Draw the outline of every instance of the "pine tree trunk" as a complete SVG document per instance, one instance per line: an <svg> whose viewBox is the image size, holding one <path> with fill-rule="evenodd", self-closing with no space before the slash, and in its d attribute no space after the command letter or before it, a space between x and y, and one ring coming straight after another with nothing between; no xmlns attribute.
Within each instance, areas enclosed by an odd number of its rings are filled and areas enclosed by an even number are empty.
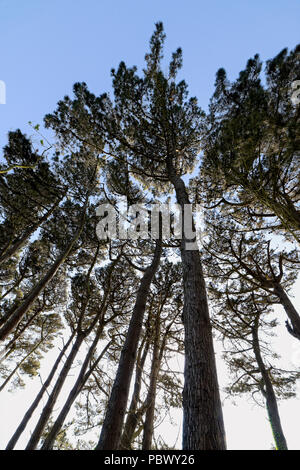
<svg viewBox="0 0 300 470"><path fill-rule="evenodd" d="M34 450L37 446L46 425L51 415L56 402L60 392L62 388L76 356L79 349L83 341L85 336L82 334L78 334L70 352L51 393L48 398L47 402L42 412L38 422L35 428L27 445L26 450Z"/></svg>
<svg viewBox="0 0 300 470"><path fill-rule="evenodd" d="M102 302L94 312L95 316L90 325L79 335L81 339L80 341L79 348L84 338L85 338L90 334L98 322L98 326L94 338L83 363L78 377L73 387L70 392L67 400L55 422L50 432L46 438L41 450L52 449L55 442L56 437L59 432L70 409L74 401L100 360L107 350L111 343L111 342L106 346L98 358L88 372L86 372L90 361L96 348L105 324L104 319L107 299L111 288L109 281L115 266L120 258L119 255L111 264L109 271L109 275L107 279L108 285L103 294ZM89 275L90 275L97 259L99 251L100 245L98 243L94 258L89 270ZM81 328L82 320L84 316L87 304L85 304L78 322L78 328Z"/></svg>
<svg viewBox="0 0 300 470"><path fill-rule="evenodd" d="M184 303L184 309L183 313L185 336L185 361L183 403L183 450L226 450L226 444L222 410L219 391L211 326L204 278L201 263L199 249L187 250L187 240L184 236L181 246L181 254L183 269ZM190 205L189 199L183 180L176 175L174 168L169 165L169 178L175 189L177 200L183 211L186 204Z"/></svg>
<svg viewBox="0 0 300 470"><path fill-rule="evenodd" d="M284 290L281 285L277 284L274 288L274 293L279 297L280 301L280 302L284 308L289 319L291 323L291 325L288 324L288 331L295 337L300 340L300 317L297 311Z"/></svg>
<svg viewBox="0 0 300 470"><path fill-rule="evenodd" d="M62 199L61 198L47 211L45 215L28 229L22 236L15 239L4 251L0 257L0 265L7 261L16 253L22 248L27 241L34 233L52 214L58 206Z"/></svg>
<svg viewBox="0 0 300 470"><path fill-rule="evenodd" d="M4 319L1 319L4 323L0 330L0 341L4 340L18 324L47 285L53 278L56 274L61 265L63 264L70 253L74 245L78 239L82 231L84 223L85 217L86 206L85 206L83 215L81 223L79 228L71 241L63 253L57 259L47 272L38 283L30 292L20 306L14 310L8 313Z"/></svg>
<svg viewBox="0 0 300 470"><path fill-rule="evenodd" d="M288 450L286 440L282 428L275 394L271 380L262 358L260 349L257 324L256 323L256 327L252 329L253 344L253 348L258 366L262 376L265 387L264 396L265 394L267 410L274 438L275 443L278 450Z"/></svg>
<svg viewBox="0 0 300 470"><path fill-rule="evenodd" d="M115 380L112 389L99 441L96 447L97 450L115 450L119 448L123 424L127 403L131 379L135 363L138 345L142 327L147 298L152 280L158 268L161 254L161 241L157 241L154 256L151 264L146 270L141 280L137 295L136 301L127 333L125 343L123 347Z"/></svg>
<svg viewBox="0 0 300 470"><path fill-rule="evenodd" d="M135 381L134 388L131 401L128 412L127 418L124 427L121 439L120 450L131 450L134 434L139 421L142 415L142 410L137 408L140 395L142 374L144 366L149 349L149 341L147 341L144 347L143 353L141 357L137 359Z"/></svg>
<svg viewBox="0 0 300 470"><path fill-rule="evenodd" d="M13 450L18 440L25 429L31 417L38 406L45 392L49 386L60 364L62 359L70 344L75 334L72 334L58 356L47 378L38 394L32 404L27 411L24 416L20 424L13 435L8 444L5 450Z"/></svg>
<svg viewBox="0 0 300 470"><path fill-rule="evenodd" d="M153 435L154 427L155 402L158 373L159 373L161 360L160 349L160 315L157 313L155 320L155 333L153 351L153 355L151 367L149 388L146 399L145 405L146 409L146 413L144 425L143 437L142 446L142 450L151 450L152 439Z"/></svg>
<svg viewBox="0 0 300 470"><path fill-rule="evenodd" d="M70 410L72 405L81 391L91 374L94 369L106 352L111 344L111 342L106 346L91 369L87 372L88 367L93 355L99 341L100 336L103 330L103 323L99 328L93 341L90 347L80 370L78 377L73 387L70 392L66 401L53 426L50 432L47 436L40 450L52 450L55 443L56 437L62 427L65 420Z"/></svg>

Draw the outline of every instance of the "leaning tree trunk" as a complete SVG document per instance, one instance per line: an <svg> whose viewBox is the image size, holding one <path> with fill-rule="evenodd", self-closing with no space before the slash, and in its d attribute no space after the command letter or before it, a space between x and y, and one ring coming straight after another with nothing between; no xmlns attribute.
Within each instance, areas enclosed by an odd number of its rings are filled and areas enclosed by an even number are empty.
<svg viewBox="0 0 300 470"><path fill-rule="evenodd" d="M70 410L72 405L81 391L85 384L100 361L110 346L111 345L111 341L108 343L95 362L87 372L87 370L90 362L97 346L101 333L102 333L104 324L102 323L99 327L97 331L96 335L89 349L81 368L77 379L73 387L70 392L66 401L53 426L50 432L47 436L40 450L52 450L56 439L57 435L62 427L65 420Z"/></svg>
<svg viewBox="0 0 300 470"><path fill-rule="evenodd" d="M50 437L46 444L50 449L54 442L57 434L73 402L84 384L102 357L101 355L87 374L85 374L87 367L99 340L102 331L105 324L104 319L104 314L108 295L110 291L110 287L109 280L114 268L120 257L119 255L111 264L109 271L108 281L108 285L104 292L101 304L94 312L96 314L90 325L84 330L81 329L82 325L82 320L86 311L87 303L83 306L81 314L78 320L76 338L75 342L65 363L62 369L55 385L49 397L33 435L26 449L31 449L36 447L47 422L50 417L59 394L63 386L69 371L73 363L77 353L83 342L93 330L98 322L98 325L94 340L84 361L78 378L70 393L67 401L55 423L50 433ZM90 267L88 276L90 275L97 259L100 246L98 243L93 261ZM106 348L103 353L105 353Z"/></svg>
<svg viewBox="0 0 300 470"><path fill-rule="evenodd" d="M150 376L150 383L149 388L145 402L146 413L142 445L142 450L151 450L154 428L154 421L155 407L157 384L158 377L169 333L175 319L167 326L161 342L160 341L161 332L160 323L160 314L157 314L155 322L155 335L153 353Z"/></svg>
<svg viewBox="0 0 300 470"><path fill-rule="evenodd" d="M30 419L34 412L37 408L45 392L49 386L60 364L62 359L70 344L75 334L72 334L62 349L55 362L46 380L42 386L41 389L31 405L25 414L20 424L13 435L8 444L5 450L13 450L19 438L25 429Z"/></svg>
<svg viewBox="0 0 300 470"><path fill-rule="evenodd" d="M41 218L26 231L22 236L17 238L11 243L7 247L1 254L0 259L0 264L2 264L9 260L9 259L23 247L26 242L34 233L53 213L58 206L62 199L63 198L59 198L54 204Z"/></svg>
<svg viewBox="0 0 300 470"><path fill-rule="evenodd" d="M126 410L127 403L131 379L135 363L138 345L142 327L147 298L152 280L158 268L162 249L161 239L156 242L155 253L151 264L146 270L140 282L136 300L126 337L124 346L123 346L115 380L112 389L99 441L96 447L97 450L115 450L119 448L123 423Z"/></svg>
<svg viewBox="0 0 300 470"><path fill-rule="evenodd" d="M134 388L128 412L121 439L120 450L131 450L134 434L139 421L143 413L144 407L143 407L138 410L138 404L140 396L142 378L142 374L149 349L149 340L147 340L145 345L141 344L141 349L144 345L143 352L141 350L139 355L137 360L136 367L136 371Z"/></svg>
<svg viewBox="0 0 300 470"><path fill-rule="evenodd" d="M85 337L82 333L77 335L76 339L73 346L61 371L53 389L48 399L37 424L26 447L26 450L34 450L37 446L46 425L52 413L55 404L69 372L71 368L78 351Z"/></svg>
<svg viewBox="0 0 300 470"><path fill-rule="evenodd" d="M188 249L189 240L184 234L181 245L181 254L183 270L184 304L183 314L185 335L185 362L183 400L183 450L226 450L226 444L222 410L219 391L211 326L207 299L205 282L198 248ZM181 207L183 214L186 209L191 213L189 199L183 180L177 176L173 167L169 164L169 178L175 189L178 203Z"/></svg>
<svg viewBox="0 0 300 470"><path fill-rule="evenodd" d="M260 348L258 334L258 325L256 321L256 326L252 329L253 347L256 359L260 372L262 376L265 387L265 391L263 391L266 401L266 405L269 418L274 438L275 443L278 450L288 450L286 440L282 429L281 422L278 409L276 397L270 377L262 358Z"/></svg>
<svg viewBox="0 0 300 470"><path fill-rule="evenodd" d="M18 371L24 362L32 355L47 338L47 336L45 337L40 339L34 346L21 360L15 367L8 376L5 380L1 385L0 388L0 392L4 390L4 389L8 384L17 371Z"/></svg>
<svg viewBox="0 0 300 470"><path fill-rule="evenodd" d="M290 325L287 321L287 328L290 334L291 334L295 337L300 340L300 317L297 311L284 290L280 284L277 284L274 288L274 292L278 297L290 321Z"/></svg>
<svg viewBox="0 0 300 470"><path fill-rule="evenodd" d="M38 308L34 313L24 325L23 324L21 328L18 332L18 329L15 330L13 338L6 344L0 352L0 364L7 359L8 356L14 351L16 342L21 336L28 328L36 317L42 312L44 308L44 304L43 306Z"/></svg>
<svg viewBox="0 0 300 470"><path fill-rule="evenodd" d="M157 381L158 375L160 368L161 359L160 350L160 316L158 311L155 319L155 330L154 337L153 354L150 375L150 382L148 391L145 403L146 411L143 434L142 446L142 450L151 450L152 439L153 435L154 427L155 401L156 395Z"/></svg>
<svg viewBox="0 0 300 470"><path fill-rule="evenodd" d="M3 341L7 337L28 311L43 290L56 274L61 265L65 262L66 259L69 255L74 245L80 236L83 228L85 216L86 205L84 209L84 214L79 228L63 253L58 257L54 263L47 272L38 283L30 292L26 297L22 304L14 310L10 311L5 317L1 319L2 326L0 329L0 341Z"/></svg>

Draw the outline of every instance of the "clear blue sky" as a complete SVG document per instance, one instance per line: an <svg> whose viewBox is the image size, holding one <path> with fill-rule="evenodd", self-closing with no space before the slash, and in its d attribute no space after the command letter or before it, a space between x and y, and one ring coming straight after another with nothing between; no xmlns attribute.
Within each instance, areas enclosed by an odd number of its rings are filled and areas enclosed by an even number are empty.
<svg viewBox="0 0 300 470"><path fill-rule="evenodd" d="M44 115L54 109L57 101L65 95L71 93L73 82L86 81L91 90L96 93L108 90L110 86L110 69L123 60L129 65L142 66L149 38L157 21L163 20L167 37L166 52L170 53L179 46L183 47L184 57L183 75L189 84L191 93L197 96L202 107L206 108L212 92L216 69L224 65L230 76L234 78L245 64L248 58L257 52L265 59L271 58L284 47L293 48L299 40L300 4L299 0L179 0L0 0L0 79L7 83L7 105L0 105L0 147L5 143L7 131L18 127L29 133L28 121L41 123Z"/></svg>

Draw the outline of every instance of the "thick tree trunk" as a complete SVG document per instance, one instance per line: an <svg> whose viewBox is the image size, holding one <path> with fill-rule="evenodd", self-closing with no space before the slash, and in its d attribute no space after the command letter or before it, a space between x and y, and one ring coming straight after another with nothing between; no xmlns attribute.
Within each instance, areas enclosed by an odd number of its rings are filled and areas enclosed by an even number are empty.
<svg viewBox="0 0 300 470"><path fill-rule="evenodd" d="M277 284L274 288L274 292L278 297L282 306L283 306L290 321L290 325L287 321L287 326L289 333L295 337L300 340L300 317L297 311L284 290L281 285Z"/></svg>
<svg viewBox="0 0 300 470"><path fill-rule="evenodd" d="M255 326L252 331L253 343L253 348L258 366L264 382L265 387L265 391L263 393L265 397L267 410L270 421L275 443L278 450L288 450L286 440L282 428L278 409L277 402L275 394L269 374L262 359L259 342L258 333L257 322Z"/></svg>
<svg viewBox="0 0 300 470"><path fill-rule="evenodd" d="M52 450L55 443L56 437L62 427L65 420L74 402L79 394L95 368L110 346L112 342L109 342L88 372L87 371L88 367L93 355L99 341L100 336L103 330L103 323L98 329L95 337L89 349L81 368L77 379L73 387L70 392L68 397L51 430L44 442L43 447L42 445L41 450Z"/></svg>
<svg viewBox="0 0 300 470"><path fill-rule="evenodd" d="M125 343L122 349L120 360L115 380L112 389L99 441L96 448L98 450L114 450L119 448L121 435L128 397L131 379L134 367L143 321L146 303L151 283L159 264L162 249L160 240L157 241L154 256L151 265L147 268L141 280L137 295L136 301L127 333Z"/></svg>
<svg viewBox="0 0 300 470"><path fill-rule="evenodd" d="M20 424L13 435L8 444L5 450L13 450L19 438L25 429L30 419L34 412L37 408L45 392L49 386L60 364L62 359L70 344L75 334L72 334L58 356L47 378L38 394L32 404L27 411L24 416Z"/></svg>
<svg viewBox="0 0 300 470"><path fill-rule="evenodd" d="M131 401L128 412L127 418L124 427L121 439L120 450L131 450L135 431L144 409L137 409L140 396L141 386L141 382L142 374L149 349L149 341L146 341L143 351L142 356L138 358L136 366L136 371L134 388Z"/></svg>
<svg viewBox="0 0 300 470"><path fill-rule="evenodd" d="M22 236L17 238L11 243L9 245L0 256L0 265L7 261L16 253L23 247L26 242L34 233L52 214L58 206L62 199L61 198L45 213L43 217L30 227Z"/></svg>
<svg viewBox="0 0 300 470"><path fill-rule="evenodd" d="M188 240L184 236L181 246L181 254L183 269L184 301L184 309L183 313L185 334L185 361L183 401L183 411L184 415L183 426L183 450L226 450L226 444L222 410L219 391L211 326L204 278L201 263L199 249L188 250ZM187 192L183 180L175 174L174 168L169 167L169 178L175 189L177 201L184 212L184 205L190 204Z"/></svg>
<svg viewBox="0 0 300 470"><path fill-rule="evenodd" d="M35 428L27 445L26 450L34 450L37 446L41 436L48 421L52 413L55 404L69 372L71 368L78 351L83 341L85 336L82 334L78 334L70 352L51 393L48 398L47 402L42 412L38 422Z"/></svg>
<svg viewBox="0 0 300 470"><path fill-rule="evenodd" d="M34 302L36 300L43 290L56 274L61 265L63 264L70 253L74 245L78 239L82 231L85 218L83 217L80 226L73 238L63 253L58 257L54 263L47 272L38 283L30 292L20 306L15 309L7 314L5 318L1 319L1 323L4 325L0 329L0 341L3 341L7 337L28 311ZM83 212L85 216L86 205Z"/></svg>

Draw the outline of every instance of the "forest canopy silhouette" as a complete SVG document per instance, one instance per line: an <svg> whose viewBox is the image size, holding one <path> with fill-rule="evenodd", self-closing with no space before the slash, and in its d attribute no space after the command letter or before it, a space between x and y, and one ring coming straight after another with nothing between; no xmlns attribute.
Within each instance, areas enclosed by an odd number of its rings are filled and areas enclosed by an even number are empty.
<svg viewBox="0 0 300 470"><path fill-rule="evenodd" d="M165 36L163 23L155 24L142 71L122 63L111 71L112 92L96 95L83 83L75 83L72 96L64 96L44 119L44 126L32 125L34 132L43 138L37 147L20 129L9 131L0 166L0 290L1 300L0 329L0 391L30 387L30 379L39 375L44 361L52 352L53 363L13 435L7 437L7 450L13 450L34 416L39 417L26 445L26 450L153 450L170 449L166 438L155 434L156 427L173 408L183 412L182 444L178 447L187 450L226 450L226 439L214 347L215 341L221 341L224 349L222 360L227 367L228 383L225 391L230 397L246 395L253 398L255 404L264 406L272 430L275 449L287 450L288 446L277 403L295 396L299 370L283 370L271 339L277 330L276 306L281 305L285 313L285 336L290 343L300 341L300 316L290 296L300 269L299 98L294 83L300 79L300 45L291 50L284 49L263 65L258 54L250 58L236 80L230 81L224 68L217 70L214 90L207 113L201 108L196 97L190 97L187 83L177 78L183 66L182 50L178 48L172 55L167 68L164 53ZM98 204L115 204L122 197L127 199L129 206L177 203L183 221L188 215L196 227L198 214L192 211L197 203L203 210L203 239L190 250L190 240L184 231L181 240L164 236L162 222L156 239L99 238L96 233ZM73 375L72 386L66 387L71 370ZM178 372L178 361L185 367Z"/></svg>

